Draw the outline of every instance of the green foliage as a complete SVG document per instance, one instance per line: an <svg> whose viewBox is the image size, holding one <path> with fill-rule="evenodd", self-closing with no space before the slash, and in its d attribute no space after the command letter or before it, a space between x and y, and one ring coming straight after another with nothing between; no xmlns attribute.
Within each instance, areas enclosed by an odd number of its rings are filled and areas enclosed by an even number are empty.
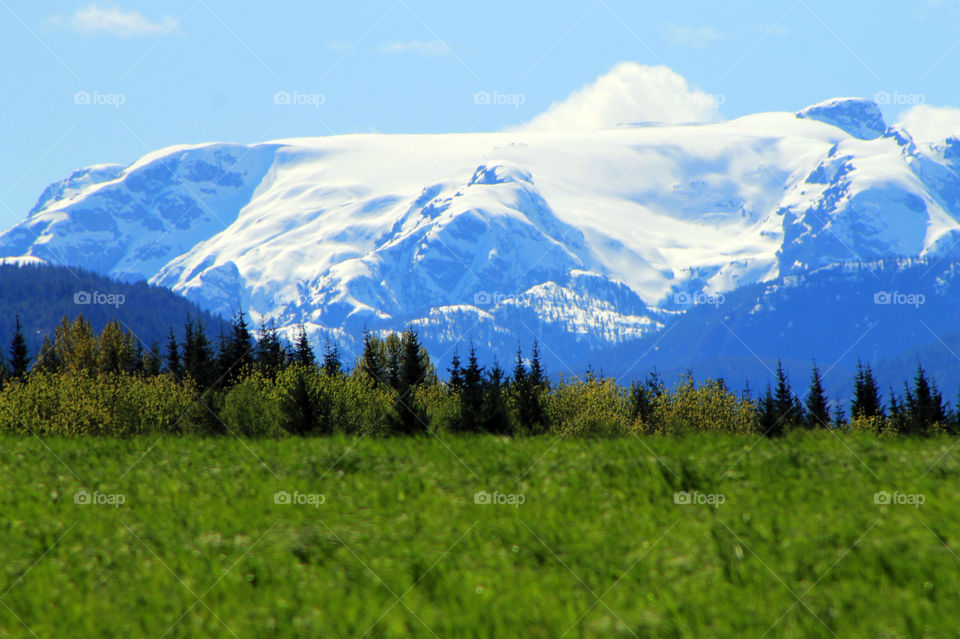
<svg viewBox="0 0 960 639"><path fill-rule="evenodd" d="M610 436L626 434L634 430L627 391L611 379L599 379L593 375L586 378L569 381L562 378L554 390L547 396L546 413L554 432L565 435Z"/></svg>
<svg viewBox="0 0 960 639"><path fill-rule="evenodd" d="M751 401L738 397L727 389L723 382L716 380L708 380L698 386L690 376L685 376L671 392L661 394L656 400L651 424L644 424L644 430L663 433L710 432L749 433L758 431L755 407Z"/></svg>

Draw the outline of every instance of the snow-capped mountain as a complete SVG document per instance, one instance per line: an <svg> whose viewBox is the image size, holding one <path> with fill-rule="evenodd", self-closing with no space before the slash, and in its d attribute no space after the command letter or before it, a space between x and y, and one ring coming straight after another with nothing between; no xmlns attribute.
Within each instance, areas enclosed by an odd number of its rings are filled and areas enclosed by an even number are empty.
<svg viewBox="0 0 960 639"><path fill-rule="evenodd" d="M257 319L274 318L289 331L301 321L316 335L332 334L348 348L364 327L376 330L417 326L430 345L451 346L463 337L504 354L536 337L559 357L568 348L602 349L657 333L695 301L775 278L845 262L867 262L889 258L935 258L951 251L960 237L960 139L946 131L940 141L917 144L906 129L886 126L876 104L862 99L836 99L792 113L765 113L713 124L634 124L587 132L512 132L435 135L355 135L281 140L257 145L209 144L161 149L128 166L101 165L84 169L47 188L27 219L0 235L0 256L82 266L123 279L145 279L183 294L208 309L229 314L242 307Z"/></svg>

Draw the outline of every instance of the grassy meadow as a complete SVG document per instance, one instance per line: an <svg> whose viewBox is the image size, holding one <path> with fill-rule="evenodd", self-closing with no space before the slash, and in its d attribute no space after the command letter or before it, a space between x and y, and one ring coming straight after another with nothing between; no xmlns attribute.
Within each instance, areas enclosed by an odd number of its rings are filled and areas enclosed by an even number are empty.
<svg viewBox="0 0 960 639"><path fill-rule="evenodd" d="M960 465L953 438L892 438L818 431L771 440L755 435L705 434L588 439L446 435L388 439L343 437L271 440L178 437L76 438L0 437L0 636L21 637L544 637L956 637L960 631Z"/></svg>

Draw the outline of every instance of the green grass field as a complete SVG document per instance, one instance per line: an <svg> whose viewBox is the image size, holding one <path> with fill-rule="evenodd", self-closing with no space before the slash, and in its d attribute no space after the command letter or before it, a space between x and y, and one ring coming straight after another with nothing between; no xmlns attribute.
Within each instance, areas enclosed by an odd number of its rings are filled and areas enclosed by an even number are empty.
<svg viewBox="0 0 960 639"><path fill-rule="evenodd" d="M883 439L818 432L772 441L725 435L578 440L459 437L354 441L346 438L269 441L204 438L72 439L0 438L0 637L226 637L958 637L960 630L960 461L950 439ZM875 504L879 491L908 503ZM503 503L475 503L478 490Z"/></svg>

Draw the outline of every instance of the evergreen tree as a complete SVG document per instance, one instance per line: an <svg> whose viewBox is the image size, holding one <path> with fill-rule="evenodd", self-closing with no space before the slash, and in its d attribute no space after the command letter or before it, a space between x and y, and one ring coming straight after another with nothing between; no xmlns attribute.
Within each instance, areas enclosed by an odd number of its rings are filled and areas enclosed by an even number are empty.
<svg viewBox="0 0 960 639"><path fill-rule="evenodd" d="M254 361L254 341L246 320L244 313L241 309L234 317L232 321L229 334L222 339L218 356L219 378L219 384L229 386L233 384L252 368Z"/></svg>
<svg viewBox="0 0 960 639"><path fill-rule="evenodd" d="M193 379L198 386L203 389L210 389L216 380L216 362L212 345L206 334L205 328L201 320L190 321L189 316L185 326L185 338L183 350L183 367L184 375Z"/></svg>
<svg viewBox="0 0 960 639"><path fill-rule="evenodd" d="M538 341L535 340L533 344L529 378L531 385L537 389L546 390L549 386L545 371L541 363L540 353Z"/></svg>
<svg viewBox="0 0 960 639"><path fill-rule="evenodd" d="M833 427L839 430L843 429L847 426L845 413L842 405L839 401L835 403L833 414Z"/></svg>
<svg viewBox="0 0 960 639"><path fill-rule="evenodd" d="M464 382L463 372L458 352L455 350L452 357L450 369L448 369L449 375L447 386L452 393L459 395L463 388Z"/></svg>
<svg viewBox="0 0 960 639"><path fill-rule="evenodd" d="M382 341L365 329L364 332L364 348L358 361L354 368L357 373L362 374L374 381L378 385L386 383L386 359L384 353Z"/></svg>
<svg viewBox="0 0 960 639"><path fill-rule="evenodd" d="M525 433L536 433L543 432L546 428L546 417L542 399L545 382L542 369L537 358L537 367L527 370L522 357L522 351L518 347L510 393L517 415L518 425Z"/></svg>
<svg viewBox="0 0 960 639"><path fill-rule="evenodd" d="M479 432L483 423L482 413L484 401L484 381L483 368L479 365L475 348L471 342L467 366L463 371L463 382L460 394L460 416L458 430L465 432Z"/></svg>
<svg viewBox="0 0 960 639"><path fill-rule="evenodd" d="M23 333L22 327L19 315L16 316L15 328L9 351L9 373L12 377L20 379L24 377L28 371L30 360L29 353L25 337Z"/></svg>
<svg viewBox="0 0 960 639"><path fill-rule="evenodd" d="M128 332L123 329L118 321L114 320L108 323L101 332L97 340L97 367L100 372L109 373L127 373L136 371L138 364L142 361L142 357L138 350L139 343L135 343L134 337Z"/></svg>
<svg viewBox="0 0 960 639"><path fill-rule="evenodd" d="M44 336L42 344L38 355L36 367L40 370L47 373L58 373L62 371L63 366L53 342L49 336Z"/></svg>
<svg viewBox="0 0 960 639"><path fill-rule="evenodd" d="M649 425L654 412L654 396L648 385L635 381L631 384L629 398L631 422L637 422L638 419L641 423Z"/></svg>
<svg viewBox="0 0 960 639"><path fill-rule="evenodd" d="M273 378L286 366L286 352L280 338L279 331L275 321L271 321L261 325L257 342L256 367L268 377Z"/></svg>
<svg viewBox="0 0 960 639"><path fill-rule="evenodd" d="M322 370L325 375L332 377L342 375L342 368L340 351L337 345L331 342L328 336L325 341Z"/></svg>
<svg viewBox="0 0 960 639"><path fill-rule="evenodd" d="M855 419L863 417L869 418L874 417L883 417L883 410L880 395L877 384L870 367L865 365L858 359L854 390L854 397L851 407L851 418Z"/></svg>
<svg viewBox="0 0 960 639"><path fill-rule="evenodd" d="M401 341L401 337L394 333L390 333L383 341L383 346L385 354L386 370L385 369L387 383L394 389L399 390L401 386L401 352L402 348Z"/></svg>
<svg viewBox="0 0 960 639"><path fill-rule="evenodd" d="M914 379L913 390L906 393L905 406L905 427L902 432L909 434L920 434L928 432L936 425L943 426L946 421L946 411L941 394L934 384L929 380L922 366L918 365L918 369Z"/></svg>
<svg viewBox="0 0 960 639"><path fill-rule="evenodd" d="M298 327L297 335L292 358L294 363L302 366L311 369L316 365L316 360L314 352L308 338L305 326L301 323Z"/></svg>
<svg viewBox="0 0 960 639"><path fill-rule="evenodd" d="M806 414L805 425L809 428L817 428L830 426L830 417L829 404L823 388L823 381L819 368L814 361L811 376L810 386L805 403L806 409Z"/></svg>
<svg viewBox="0 0 960 639"><path fill-rule="evenodd" d="M166 368L168 372L172 374L175 379L182 379L184 373L180 358L180 353L178 344L173 330L171 327L167 343L166 362Z"/></svg>
<svg viewBox="0 0 960 639"><path fill-rule="evenodd" d="M757 413L757 422L760 429L763 434L768 437L774 437L781 436L784 432L783 415L778 408L778 404L768 384L764 393L758 401L756 409Z"/></svg>
<svg viewBox="0 0 960 639"><path fill-rule="evenodd" d="M143 372L146 376L151 377L157 376L161 373L163 366L163 361L160 352L160 346L158 342L153 341L149 350L144 357L142 366Z"/></svg>
<svg viewBox="0 0 960 639"><path fill-rule="evenodd" d="M280 404L284 428L293 434L303 436L310 434L328 434L332 432L329 416L330 411L328 403L310 383L311 370L297 364L294 372L292 387L282 395Z"/></svg>
<svg viewBox="0 0 960 639"><path fill-rule="evenodd" d="M488 373L484 383L483 396L483 404L480 412L481 424L481 431L501 435L512 435L514 430L507 405L504 389L504 372L496 360Z"/></svg>
<svg viewBox="0 0 960 639"><path fill-rule="evenodd" d="M416 388L425 381L427 370L423 357L423 350L416 332L411 330L406 330L400 339L399 358L398 387L395 402L397 421L394 426L394 430L401 434L409 435L427 432L427 417L425 411L416 396Z"/></svg>

